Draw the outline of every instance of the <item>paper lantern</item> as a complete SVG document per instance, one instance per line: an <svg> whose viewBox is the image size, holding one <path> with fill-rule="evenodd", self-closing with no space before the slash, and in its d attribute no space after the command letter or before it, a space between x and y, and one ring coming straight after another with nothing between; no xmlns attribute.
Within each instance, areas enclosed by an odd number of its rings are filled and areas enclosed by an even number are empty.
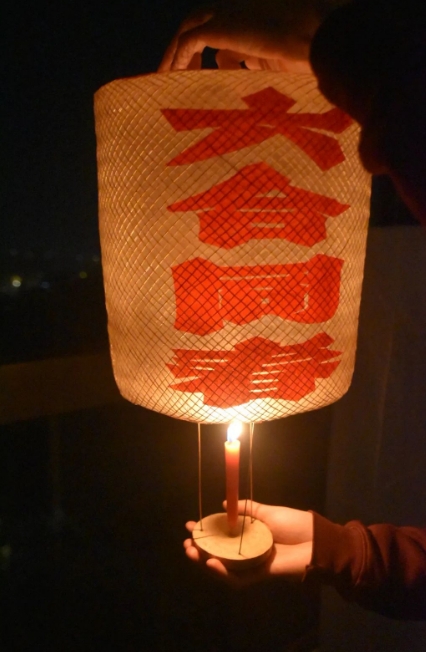
<svg viewBox="0 0 426 652"><path fill-rule="evenodd" d="M353 372L369 208L369 178L360 165L357 153L358 128L350 118L321 97L312 76L252 71L184 71L114 81L98 91L95 104L99 178L100 231L111 350L115 378L124 397L137 404L174 417L203 423L244 422L260 422L323 406L337 400L348 389Z"/></svg>

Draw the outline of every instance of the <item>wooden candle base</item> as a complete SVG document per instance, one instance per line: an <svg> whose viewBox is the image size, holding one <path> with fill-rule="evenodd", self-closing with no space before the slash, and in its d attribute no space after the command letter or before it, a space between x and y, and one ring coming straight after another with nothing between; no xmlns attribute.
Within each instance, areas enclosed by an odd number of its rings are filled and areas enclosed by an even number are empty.
<svg viewBox="0 0 426 652"><path fill-rule="evenodd" d="M239 553L243 520L244 516L239 516L235 534L230 536L226 513L218 513L206 517L202 519L203 530L199 521L193 530L192 537L195 545L204 557L214 557L219 559L228 569L241 570L254 567L263 563L270 555L273 545L273 538L271 532L264 523L255 519L252 523L250 515L246 514L241 549Z"/></svg>

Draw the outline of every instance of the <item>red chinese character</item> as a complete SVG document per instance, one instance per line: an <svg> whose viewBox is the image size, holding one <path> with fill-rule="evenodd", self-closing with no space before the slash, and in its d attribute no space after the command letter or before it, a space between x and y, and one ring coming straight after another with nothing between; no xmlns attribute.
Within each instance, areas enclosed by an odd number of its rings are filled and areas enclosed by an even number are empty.
<svg viewBox="0 0 426 652"><path fill-rule="evenodd" d="M344 161L345 157L337 140L328 134L320 133L319 130L337 134L343 132L352 122L351 118L336 107L323 113L288 113L297 102L271 87L242 98L249 109L162 109L163 114L176 131L183 131L210 128L212 131L194 145L186 149L169 162L170 166L190 163L225 154L258 144L275 135L281 134L297 145L323 170L327 170Z"/></svg>
<svg viewBox="0 0 426 652"><path fill-rule="evenodd" d="M208 190L168 206L168 210L175 212L182 211L195 211L200 221L199 237L201 241L227 249L246 243L251 239L277 238L307 246L321 242L326 236L326 216L335 217L350 207L332 198L290 185L289 179L263 162L246 166L229 179L214 186Z"/></svg>
<svg viewBox="0 0 426 652"><path fill-rule="evenodd" d="M204 394L204 404L220 408L234 407L258 398L268 398L297 401L314 391L316 378L329 378L339 364L340 360L331 360L342 353L327 348L334 340L323 331L304 343L284 346L262 337L256 337L237 344L233 349L215 351L174 349L174 362L167 365L176 378L186 379L170 386L176 390L193 393L200 392Z"/></svg>
<svg viewBox="0 0 426 652"><path fill-rule="evenodd" d="M306 262L281 265L263 265L230 267L217 265L201 258L194 258L172 268L176 301L175 329L200 335L205 335L223 329L226 320L240 326L269 315L275 315L287 320L303 323L317 323L326 321L333 316L338 306L340 289L340 277L343 260L319 254Z"/></svg>

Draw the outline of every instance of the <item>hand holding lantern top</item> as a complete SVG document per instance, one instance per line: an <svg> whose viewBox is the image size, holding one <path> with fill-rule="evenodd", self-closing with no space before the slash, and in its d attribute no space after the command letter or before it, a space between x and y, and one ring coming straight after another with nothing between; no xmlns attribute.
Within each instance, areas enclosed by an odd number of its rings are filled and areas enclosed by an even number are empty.
<svg viewBox="0 0 426 652"><path fill-rule="evenodd" d="M274 545L271 555L263 565L238 573L229 570L216 558L209 558L205 564L208 568L234 586L244 586L266 578L270 576L282 576L288 579L298 580L302 578L311 559L312 553L313 527L313 517L312 513L285 507L268 505L252 502L252 516L266 524L271 531L274 541ZM196 562L201 562L200 554L192 539L186 539L184 543L186 554L190 559ZM250 515L250 501L240 500L238 504L238 514L245 514ZM187 529L192 532L196 523L191 521L186 524ZM224 505L226 509L226 501Z"/></svg>
<svg viewBox="0 0 426 652"><path fill-rule="evenodd" d="M219 68L230 69L238 69L243 61L247 68L254 70L269 70L293 72L310 72L309 57L310 44L315 33L328 9L343 2L338 0L319 1L315 0L231 0L205 6L192 14L182 23L175 37L166 52L158 72L173 70L195 69L200 67L202 53L205 47L210 47L218 50L216 60Z"/></svg>
<svg viewBox="0 0 426 652"><path fill-rule="evenodd" d="M426 224L426 186L423 182L426 161L425 126L426 86L424 82L424 69L426 58L426 5L415 0L384 0L375 2L342 0L230 0L208 6L196 12L184 21L166 52L158 72L200 68L202 52L206 46L217 49L216 61L221 69L238 69L243 61L248 69L293 72L313 72L318 80L320 90L330 102L351 115L362 126L359 150L364 167L373 174L389 174L400 195L417 218Z"/></svg>

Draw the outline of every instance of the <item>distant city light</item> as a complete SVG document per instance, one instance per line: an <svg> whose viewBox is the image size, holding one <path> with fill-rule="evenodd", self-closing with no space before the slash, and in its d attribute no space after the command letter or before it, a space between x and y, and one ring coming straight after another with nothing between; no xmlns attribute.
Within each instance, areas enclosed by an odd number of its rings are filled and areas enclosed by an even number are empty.
<svg viewBox="0 0 426 652"><path fill-rule="evenodd" d="M11 285L16 288L17 288L21 287L22 283L22 278L19 276L16 275L11 277Z"/></svg>
<svg viewBox="0 0 426 652"><path fill-rule="evenodd" d="M49 282L45 281L44 281L40 283L40 287L43 289L49 289L51 284Z"/></svg>
<svg viewBox="0 0 426 652"><path fill-rule="evenodd" d="M79 274L80 279L86 279L88 276L87 272L85 271L81 271Z"/></svg>
<svg viewBox="0 0 426 652"><path fill-rule="evenodd" d="M100 256L98 255L93 255L92 257L92 261L96 263L99 263L100 261Z"/></svg>

